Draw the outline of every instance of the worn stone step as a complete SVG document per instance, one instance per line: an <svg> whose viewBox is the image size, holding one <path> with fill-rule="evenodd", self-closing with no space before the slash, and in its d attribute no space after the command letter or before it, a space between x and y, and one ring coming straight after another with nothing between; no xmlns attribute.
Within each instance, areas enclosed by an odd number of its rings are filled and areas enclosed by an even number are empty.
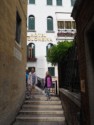
<svg viewBox="0 0 94 125"><path fill-rule="evenodd" d="M23 116L19 116L15 118L17 119L15 120L26 121L39 121L37 122L44 121L63 121L61 122L65 121L65 117L64 116L62 117L33 117Z"/></svg>
<svg viewBox="0 0 94 125"><path fill-rule="evenodd" d="M48 122L50 121L46 122L48 121L39 121L41 122L35 121L17 121L12 125L66 125L65 122L66 121L54 121Z"/></svg>
<svg viewBox="0 0 94 125"><path fill-rule="evenodd" d="M27 104L29 105L25 104L22 106L22 108L27 109L47 109L45 110L52 109L61 109L62 111L62 105L48 105L50 106L46 105L33 105Z"/></svg>
<svg viewBox="0 0 94 125"><path fill-rule="evenodd" d="M31 100L43 100L43 101L47 100L47 97L43 95L35 95L34 98L29 99ZM52 96L51 97L51 101L59 101L60 99L58 97Z"/></svg>
<svg viewBox="0 0 94 125"><path fill-rule="evenodd" d="M23 103L28 104L38 104L36 105L42 104L53 105L57 104L61 104L61 101L46 101L40 100L42 101L32 100L28 100Z"/></svg>
<svg viewBox="0 0 94 125"><path fill-rule="evenodd" d="M39 114L38 115L42 114L41 115L43 114L44 116L45 114L49 115L51 115L49 114L54 115L52 114L59 115L57 114L62 115L64 114L64 111L62 110L45 110L47 111L44 110L40 111L36 110L34 111L26 110L22 110L18 113L24 114L27 115L25 114L30 115L35 114L35 115Z"/></svg>

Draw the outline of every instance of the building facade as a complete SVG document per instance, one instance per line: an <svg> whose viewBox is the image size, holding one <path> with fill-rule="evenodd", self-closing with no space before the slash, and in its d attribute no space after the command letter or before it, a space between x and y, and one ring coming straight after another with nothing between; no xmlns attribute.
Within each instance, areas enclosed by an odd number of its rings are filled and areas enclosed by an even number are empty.
<svg viewBox="0 0 94 125"><path fill-rule="evenodd" d="M81 106L82 108L81 113L81 117L80 122L81 120L81 125L93 125L94 123L94 53L93 55L94 47L94 1L92 0L91 1L87 0L86 1L82 0L76 0L76 2L72 12L72 15L76 22L77 30L77 36L76 40L78 48L78 58L79 62L80 76L81 96Z"/></svg>
<svg viewBox="0 0 94 125"><path fill-rule="evenodd" d="M25 97L25 77L26 59L26 30L27 6L27 2L24 0L12 0L14 1L8 0L9 1L4 0L0 2L0 68L1 66L0 71L0 125L10 125L11 123L14 119Z"/></svg>
<svg viewBox="0 0 94 125"><path fill-rule="evenodd" d="M28 0L28 5L27 24L27 68L34 67L35 67L36 73L39 78L44 78L45 76L45 72L48 70L54 78L57 78L58 75L57 66L52 66L51 63L47 62L47 53L48 49L58 42L61 41L69 40L73 40L75 33L75 23L71 16L70 17L71 13L75 0L40 0Z"/></svg>

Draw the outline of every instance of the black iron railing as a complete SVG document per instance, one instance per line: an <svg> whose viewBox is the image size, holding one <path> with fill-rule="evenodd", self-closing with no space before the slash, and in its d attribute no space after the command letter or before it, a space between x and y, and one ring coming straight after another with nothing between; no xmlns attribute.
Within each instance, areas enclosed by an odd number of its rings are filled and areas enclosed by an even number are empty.
<svg viewBox="0 0 94 125"><path fill-rule="evenodd" d="M61 75L61 80L60 81L61 85L60 86L71 91L76 92L80 92L80 87L79 72L78 66L77 53L77 49L76 44L70 49L69 50L67 54L64 59L63 58L61 65L60 63L61 67L62 67L59 75Z"/></svg>

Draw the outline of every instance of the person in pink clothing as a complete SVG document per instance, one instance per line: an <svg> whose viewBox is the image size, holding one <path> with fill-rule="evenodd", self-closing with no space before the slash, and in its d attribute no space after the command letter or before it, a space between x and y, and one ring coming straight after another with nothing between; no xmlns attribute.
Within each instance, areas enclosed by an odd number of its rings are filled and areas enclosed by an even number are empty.
<svg viewBox="0 0 94 125"><path fill-rule="evenodd" d="M51 99L50 98L50 89L52 86L52 78L49 72L47 70L44 83L45 92L47 97L47 100Z"/></svg>

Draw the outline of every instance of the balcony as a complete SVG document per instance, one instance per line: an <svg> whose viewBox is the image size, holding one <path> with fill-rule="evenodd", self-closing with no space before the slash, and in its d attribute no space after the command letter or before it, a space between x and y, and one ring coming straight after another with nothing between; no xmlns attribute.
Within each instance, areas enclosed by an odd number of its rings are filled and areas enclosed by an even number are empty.
<svg viewBox="0 0 94 125"><path fill-rule="evenodd" d="M36 62L37 60L37 58L33 57L27 57L27 62Z"/></svg>
<svg viewBox="0 0 94 125"><path fill-rule="evenodd" d="M58 29L57 37L74 37L76 33L76 30L74 29L69 29L63 30L65 29L60 29L59 31Z"/></svg>

